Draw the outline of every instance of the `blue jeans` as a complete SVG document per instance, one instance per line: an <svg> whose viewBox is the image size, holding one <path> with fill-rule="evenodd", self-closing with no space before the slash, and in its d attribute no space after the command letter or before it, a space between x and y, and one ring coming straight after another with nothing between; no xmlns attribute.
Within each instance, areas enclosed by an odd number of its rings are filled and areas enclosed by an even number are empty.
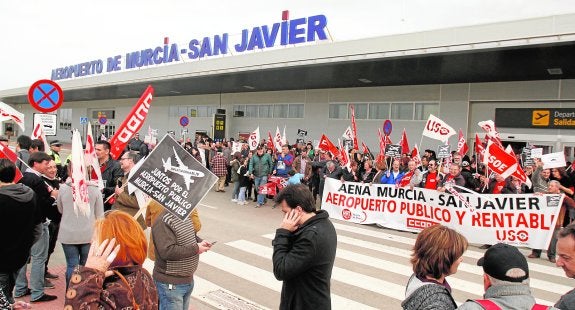
<svg viewBox="0 0 575 310"><path fill-rule="evenodd" d="M63 249L66 261L66 287L67 287L75 267L79 265L84 266L86 262L88 255L90 247L89 243L85 244L62 244Z"/></svg>
<svg viewBox="0 0 575 310"><path fill-rule="evenodd" d="M42 233L38 240L32 245L30 253L31 261L30 283L31 297L31 302L40 298L44 295L44 287L45 265L48 256L49 236L48 223L42 223ZM25 294L28 287L28 280L26 275L27 269L27 265L24 265L19 271L17 276L14 296L21 296Z"/></svg>
<svg viewBox="0 0 575 310"><path fill-rule="evenodd" d="M245 197L246 191L246 187L240 187L238 197L238 202L243 202L241 203L245 202L246 195Z"/></svg>
<svg viewBox="0 0 575 310"><path fill-rule="evenodd" d="M239 180L234 182L234 186L232 194L232 199L238 199L239 188L240 188Z"/></svg>
<svg viewBox="0 0 575 310"><path fill-rule="evenodd" d="M189 310L189 302L194 285L193 279L190 284L169 284L156 281L155 282L157 288L159 303L159 310Z"/></svg>
<svg viewBox="0 0 575 310"><path fill-rule="evenodd" d="M258 192L257 198L257 202L259 205L263 205L265 201L265 195L259 193L259 186L265 185L267 182L267 175L265 176L259 177L255 177L254 180L254 182L256 189Z"/></svg>

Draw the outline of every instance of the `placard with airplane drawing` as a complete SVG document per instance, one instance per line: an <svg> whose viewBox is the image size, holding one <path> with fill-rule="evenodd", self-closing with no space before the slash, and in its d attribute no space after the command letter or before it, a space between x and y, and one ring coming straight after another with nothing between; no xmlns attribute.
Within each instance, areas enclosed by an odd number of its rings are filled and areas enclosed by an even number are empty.
<svg viewBox="0 0 575 310"><path fill-rule="evenodd" d="M184 149L167 133L128 181L130 183L144 192L164 206L167 210L178 217L183 220L187 218L192 211L208 192L211 187L216 183L218 178Z"/></svg>

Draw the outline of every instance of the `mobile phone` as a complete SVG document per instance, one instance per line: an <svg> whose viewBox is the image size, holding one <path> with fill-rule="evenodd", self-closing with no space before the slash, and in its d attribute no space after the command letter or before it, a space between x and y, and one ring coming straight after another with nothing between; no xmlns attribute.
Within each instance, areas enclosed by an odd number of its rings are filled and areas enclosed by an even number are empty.
<svg viewBox="0 0 575 310"><path fill-rule="evenodd" d="M213 241L209 243L212 245L212 246L217 243L217 241Z"/></svg>

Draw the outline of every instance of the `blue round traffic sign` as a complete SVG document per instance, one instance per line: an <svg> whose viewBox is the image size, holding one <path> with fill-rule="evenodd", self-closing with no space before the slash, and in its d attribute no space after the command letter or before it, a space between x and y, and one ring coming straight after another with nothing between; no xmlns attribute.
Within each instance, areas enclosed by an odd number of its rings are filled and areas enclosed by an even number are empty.
<svg viewBox="0 0 575 310"><path fill-rule="evenodd" d="M105 125L107 122L107 118L104 116L100 116L98 120L101 125Z"/></svg>
<svg viewBox="0 0 575 310"><path fill-rule="evenodd" d="M182 127L185 127L189 125L189 118L186 116L181 116L179 122Z"/></svg>
<svg viewBox="0 0 575 310"><path fill-rule="evenodd" d="M63 96L63 92L60 86L56 83L50 80L38 80L29 88L28 95L28 99L30 104L37 110L43 113L47 113L52 112L56 110L62 105L64 97Z"/></svg>
<svg viewBox="0 0 575 310"><path fill-rule="evenodd" d="M383 130L385 135L389 136L391 134L392 130L392 124L390 120L385 120L383 126Z"/></svg>

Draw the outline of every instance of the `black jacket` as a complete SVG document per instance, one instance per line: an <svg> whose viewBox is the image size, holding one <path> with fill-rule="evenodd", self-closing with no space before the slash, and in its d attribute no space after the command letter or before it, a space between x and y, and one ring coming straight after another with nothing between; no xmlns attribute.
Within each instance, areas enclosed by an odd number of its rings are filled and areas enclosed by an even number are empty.
<svg viewBox="0 0 575 310"><path fill-rule="evenodd" d="M0 201L2 202L0 206L0 241L2 245L0 248L0 273L4 273L15 272L25 264L28 258L33 241L34 226L36 221L35 216L37 212L35 193L28 187L22 184L13 184L0 187Z"/></svg>
<svg viewBox="0 0 575 310"><path fill-rule="evenodd" d="M101 172L102 178L105 182L105 187L103 190L104 202L111 195L115 192L115 188L117 184L117 181L123 177L124 173L120 167L119 162L110 158L106 163L105 169ZM109 202L104 205L106 210L110 209L113 204Z"/></svg>
<svg viewBox="0 0 575 310"><path fill-rule="evenodd" d="M274 276L283 283L281 295L280 309L311 309L316 310L331 309L330 288L330 282L337 246L337 235L334 227L329 218L329 214L324 210L320 210L293 233L285 229L277 229L275 238L272 243L274 248L273 257Z"/></svg>

